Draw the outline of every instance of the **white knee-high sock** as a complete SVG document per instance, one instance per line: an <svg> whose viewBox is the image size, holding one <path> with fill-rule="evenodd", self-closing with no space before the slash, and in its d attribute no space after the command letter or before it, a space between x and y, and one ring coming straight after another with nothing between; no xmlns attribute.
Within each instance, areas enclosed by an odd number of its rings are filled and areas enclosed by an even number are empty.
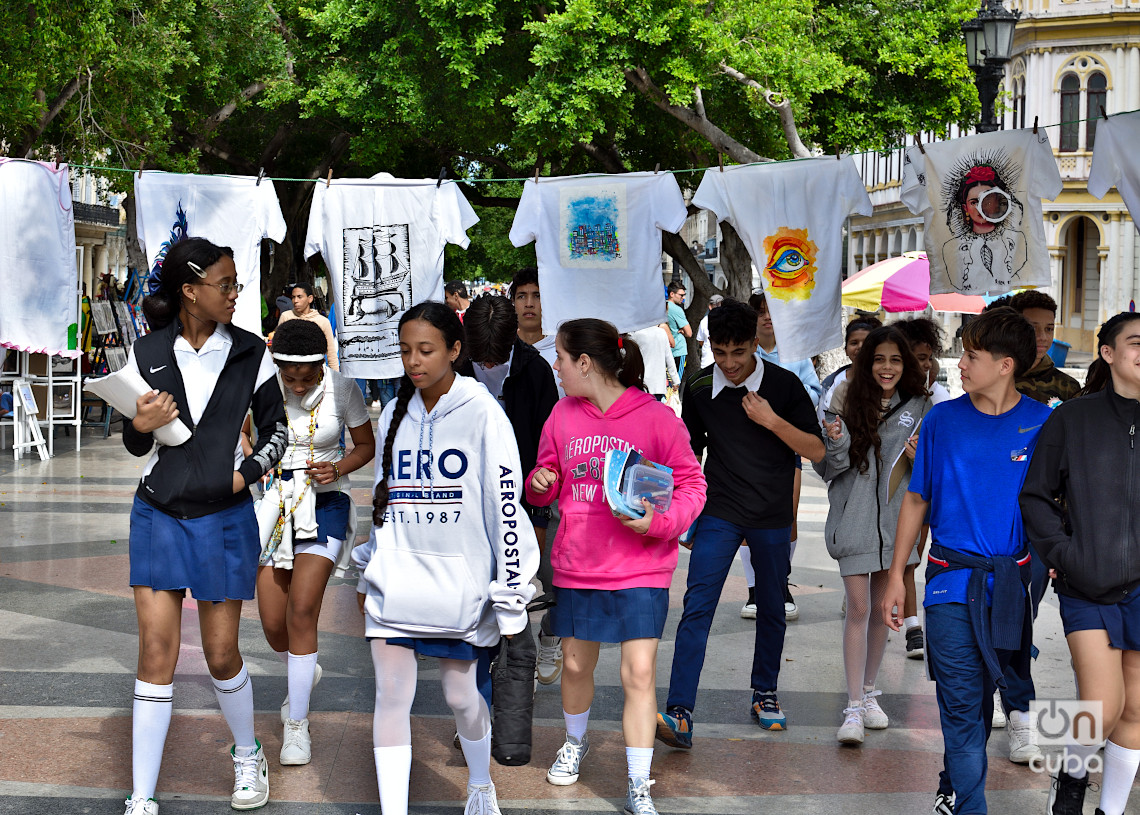
<svg viewBox="0 0 1140 815"><path fill-rule="evenodd" d="M468 785L484 785L492 783L489 770L491 755L492 732L488 731L484 737L478 740L469 740L459 735L461 747L469 772Z"/></svg>
<svg viewBox="0 0 1140 815"><path fill-rule="evenodd" d="M651 764L654 750L651 748L642 748L626 747L627 768L629 777L635 779L648 779L650 776Z"/></svg>
<svg viewBox="0 0 1140 815"><path fill-rule="evenodd" d="M750 552L748 547L742 546L739 550L739 556L744 572L747 586L750 588L755 588L756 579L755 572L752 566L750 558Z"/></svg>
<svg viewBox="0 0 1140 815"><path fill-rule="evenodd" d="M570 714L564 711L564 719L567 734L573 737L579 741L584 737L587 731L590 709L580 714Z"/></svg>
<svg viewBox="0 0 1140 815"><path fill-rule="evenodd" d="M156 685L136 679L135 683L133 709L132 772L132 797L154 798L164 745L172 715L172 684Z"/></svg>
<svg viewBox="0 0 1140 815"><path fill-rule="evenodd" d="M411 745L373 748L382 815L408 815L408 806L411 754Z"/></svg>
<svg viewBox="0 0 1140 815"><path fill-rule="evenodd" d="M314 652L310 654L300 655L289 653L288 658L288 674L289 718L299 721L308 717L310 700L317 662L318 653Z"/></svg>
<svg viewBox="0 0 1140 815"><path fill-rule="evenodd" d="M1140 750L1124 748L1108 740L1104 750L1104 772L1101 784L1100 810L1106 815L1123 815L1137 770L1140 765Z"/></svg>
<svg viewBox="0 0 1140 815"><path fill-rule="evenodd" d="M229 679L221 680L211 677L222 714L230 728L233 735L236 755L248 755L257 748L254 733L254 715L252 682L244 662L237 675Z"/></svg>

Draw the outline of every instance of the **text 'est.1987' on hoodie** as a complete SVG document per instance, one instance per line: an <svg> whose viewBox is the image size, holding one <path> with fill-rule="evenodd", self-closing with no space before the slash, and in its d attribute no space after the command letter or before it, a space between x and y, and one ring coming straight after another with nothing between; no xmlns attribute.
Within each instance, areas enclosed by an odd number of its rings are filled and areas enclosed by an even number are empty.
<svg viewBox="0 0 1140 815"><path fill-rule="evenodd" d="M368 637L456 638L478 646L494 646L501 636L520 632L526 623L526 605L536 591L531 581L537 570L539 555L533 528L520 502L523 490L518 451L511 426L494 397L476 380L459 375L429 413L417 389L395 435L388 481L390 499L383 527L373 529L368 541L355 548L352 561L362 570L357 592L365 594L365 629ZM396 403L389 402L379 421L378 439L385 440ZM382 456L377 456L376 485L381 477Z"/></svg>

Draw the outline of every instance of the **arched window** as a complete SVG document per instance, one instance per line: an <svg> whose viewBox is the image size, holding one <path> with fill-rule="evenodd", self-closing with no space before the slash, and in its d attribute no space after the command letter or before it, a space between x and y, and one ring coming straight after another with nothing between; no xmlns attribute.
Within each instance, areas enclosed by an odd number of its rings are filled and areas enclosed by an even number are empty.
<svg viewBox="0 0 1140 815"><path fill-rule="evenodd" d="M1061 131L1060 138L1060 152L1076 152L1079 148L1080 90L1080 81L1076 74L1065 74L1061 81L1060 90L1061 97L1060 110Z"/></svg>
<svg viewBox="0 0 1140 815"><path fill-rule="evenodd" d="M1104 73L1096 72L1089 76L1087 81L1086 134L1086 150L1092 151L1094 147L1097 122L1106 106L1107 90L1107 81Z"/></svg>

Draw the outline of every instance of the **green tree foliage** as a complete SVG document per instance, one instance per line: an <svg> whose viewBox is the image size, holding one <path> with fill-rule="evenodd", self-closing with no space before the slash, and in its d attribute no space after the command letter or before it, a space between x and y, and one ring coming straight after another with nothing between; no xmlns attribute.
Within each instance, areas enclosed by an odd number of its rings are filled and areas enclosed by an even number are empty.
<svg viewBox="0 0 1140 815"><path fill-rule="evenodd" d="M485 181L465 188L482 219L468 251L449 253L449 277L505 279L534 252L514 250L506 238L520 177L665 168L714 166L719 154L738 162L785 158L821 150L881 149L900 142L907 133L969 123L978 109L958 25L974 8L974 0L558 0L539 5L513 0L215 0L77 0L73 3L26 0L0 7L0 140L9 155L52 155L182 171L257 173L312 179L386 172L403 177L435 177L443 166L451 177ZM263 287L268 294L298 275L312 184L277 184L290 232L286 251L277 251ZM727 229L725 256L737 286L746 286L747 261ZM666 249L691 272L700 295L713 293L688 251L670 238Z"/></svg>

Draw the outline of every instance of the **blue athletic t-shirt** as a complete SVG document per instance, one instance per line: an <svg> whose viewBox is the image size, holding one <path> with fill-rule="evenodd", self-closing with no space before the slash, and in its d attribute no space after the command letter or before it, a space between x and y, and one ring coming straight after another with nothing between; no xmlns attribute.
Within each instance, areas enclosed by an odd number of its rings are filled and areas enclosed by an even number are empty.
<svg viewBox="0 0 1140 815"><path fill-rule="evenodd" d="M1014 408L998 416L988 415L976 409L967 395L933 406L922 423L909 489L931 503L930 523L932 540L943 547L986 557L1015 555L1025 544L1018 497L1040 429L1052 411L1046 406L1023 395ZM936 575L926 586L924 607L942 603L965 603L970 570L954 570Z"/></svg>

